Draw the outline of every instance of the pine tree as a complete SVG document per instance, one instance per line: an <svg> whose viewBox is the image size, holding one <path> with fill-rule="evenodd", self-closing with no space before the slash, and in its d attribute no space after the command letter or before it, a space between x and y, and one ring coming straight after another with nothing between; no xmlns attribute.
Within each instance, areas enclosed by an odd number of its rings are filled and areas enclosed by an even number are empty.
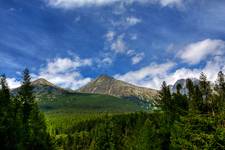
<svg viewBox="0 0 225 150"><path fill-rule="evenodd" d="M4 149L8 149L8 148L10 144L10 138L11 136L9 132L10 132L10 127L9 127L11 119L9 115L11 110L10 109L10 94L9 89L7 84L5 75L2 75L0 78L0 140L0 144Z"/></svg>
<svg viewBox="0 0 225 150"><path fill-rule="evenodd" d="M167 112L171 112L172 110L172 106L173 108L172 103L172 99L171 95L170 90L165 81L162 83L162 85L160 93L160 105L162 109L163 110Z"/></svg>
<svg viewBox="0 0 225 150"><path fill-rule="evenodd" d="M0 107L3 108L7 108L10 104L10 91L6 80L6 76L4 75L3 74L0 78L0 84L1 88L0 93L1 91L0 103Z"/></svg>
<svg viewBox="0 0 225 150"><path fill-rule="evenodd" d="M200 90L202 94L203 103L202 105L202 109L203 113L208 113L212 111L211 106L212 102L211 95L212 97L212 92L211 88L210 83L211 82L207 81L207 76L202 72L200 76L200 80L199 85L200 83Z"/></svg>
<svg viewBox="0 0 225 150"><path fill-rule="evenodd" d="M177 92L175 93L173 93L172 98L173 105L174 109L174 113L175 113L178 118L180 116L178 115L183 115L187 114L188 109L188 105L187 96L183 94L181 94L182 85L181 84L177 84L176 88L177 90Z"/></svg>
<svg viewBox="0 0 225 150"><path fill-rule="evenodd" d="M34 103L33 88L31 84L31 78L29 72L28 68L27 70L26 68L23 73L23 76L22 85L19 92L19 97L20 97L23 104L23 122L26 126L28 123L28 121L31 114L32 108L33 110Z"/></svg>
<svg viewBox="0 0 225 150"><path fill-rule="evenodd" d="M221 70L218 74L218 75L215 86L215 91L217 92L215 98L217 100L216 103L217 103L216 105L218 109L218 111L223 111L225 106L225 76Z"/></svg>
<svg viewBox="0 0 225 150"><path fill-rule="evenodd" d="M28 68L27 70L26 68L23 73L23 79L21 88L19 92L19 98L21 99L22 103L23 124L24 130L23 128L24 134L24 143L25 149L33 149L33 150L37 149L41 149L45 150L46 149L50 149L52 145L50 136L47 132L47 129L45 121L43 114L40 113L36 102L35 103L35 98L33 94L33 88L31 83L31 79Z"/></svg>
<svg viewBox="0 0 225 150"><path fill-rule="evenodd" d="M197 103L195 97L195 88L193 83L191 79L187 79L186 82L186 86L188 90L188 98L189 104L188 102L189 106L188 106L189 108L189 112L191 113L195 113L198 109Z"/></svg>

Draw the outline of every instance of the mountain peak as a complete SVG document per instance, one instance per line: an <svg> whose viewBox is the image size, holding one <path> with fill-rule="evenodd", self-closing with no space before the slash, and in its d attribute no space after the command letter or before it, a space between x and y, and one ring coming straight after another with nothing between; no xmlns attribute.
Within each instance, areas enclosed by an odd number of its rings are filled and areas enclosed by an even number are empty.
<svg viewBox="0 0 225 150"><path fill-rule="evenodd" d="M32 85L42 85L55 86L54 84L50 82L43 78L40 78L32 82Z"/></svg>
<svg viewBox="0 0 225 150"><path fill-rule="evenodd" d="M119 97L126 98L132 100L139 100L153 102L158 94L158 93L156 90L140 87L133 85L123 81L121 81L107 75L104 74L97 77L97 78L86 85L77 90L79 92L85 93L89 93L104 94Z"/></svg>
<svg viewBox="0 0 225 150"><path fill-rule="evenodd" d="M114 79L114 78L106 74L103 74L99 76L95 79L98 80L110 80Z"/></svg>

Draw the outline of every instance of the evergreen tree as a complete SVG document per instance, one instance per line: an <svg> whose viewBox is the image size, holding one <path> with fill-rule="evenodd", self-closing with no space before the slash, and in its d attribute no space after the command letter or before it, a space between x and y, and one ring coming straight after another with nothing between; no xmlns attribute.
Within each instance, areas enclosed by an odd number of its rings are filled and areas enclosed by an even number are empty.
<svg viewBox="0 0 225 150"><path fill-rule="evenodd" d="M7 149L9 148L11 140L10 140L12 136L11 135L10 127L12 120L10 117L10 111L11 111L10 107L11 102L10 101L10 94L9 89L7 84L5 75L2 75L0 78L0 140L0 146L1 144L2 148Z"/></svg>
<svg viewBox="0 0 225 150"><path fill-rule="evenodd" d="M6 80L6 76L4 75L3 74L0 78L0 84L1 88L0 93L1 94L0 101L0 107L3 108L7 108L10 104L10 91Z"/></svg>
<svg viewBox="0 0 225 150"><path fill-rule="evenodd" d="M33 88L31 84L31 78L29 72L28 68L27 70L26 68L23 73L22 85L19 92L19 97L20 97L23 104L23 122L25 126L28 125L28 121L31 114L31 112L34 106L34 99L33 92Z"/></svg>
<svg viewBox="0 0 225 150"><path fill-rule="evenodd" d="M172 98L173 105L174 109L174 113L175 113L178 118L180 116L178 115L183 115L187 114L188 109L188 105L187 96L182 94L181 93L182 86L181 84L177 84L176 89L177 89L177 93L173 93Z"/></svg>
<svg viewBox="0 0 225 150"><path fill-rule="evenodd" d="M223 111L225 106L225 76L221 70L218 74L218 75L215 86L215 91L217 92L215 96L216 101L217 99L216 104L218 111Z"/></svg>
<svg viewBox="0 0 225 150"><path fill-rule="evenodd" d="M160 105L162 109L163 110L167 112L170 112L174 110L172 110L173 108L172 103L172 99L171 95L170 90L165 81L162 83L162 85L160 93Z"/></svg>
<svg viewBox="0 0 225 150"><path fill-rule="evenodd" d="M200 90L202 94L203 103L202 104L202 112L204 113L208 113L212 111L211 106L212 102L211 95L212 97L212 92L211 88L210 83L211 82L207 81L207 76L202 72L200 76L200 83L199 81L200 86Z"/></svg>
<svg viewBox="0 0 225 150"><path fill-rule="evenodd" d="M47 129L44 117L39 111L37 104L35 101L35 98L33 94L33 88L31 83L31 79L28 68L27 70L26 68L23 73L23 78L22 85L19 92L19 97L21 100L22 104L23 124L23 128L24 134L23 132L24 138L24 143L25 149L34 149L32 150L39 149L48 149L52 147L51 139L48 133L47 134Z"/></svg>
<svg viewBox="0 0 225 150"><path fill-rule="evenodd" d="M197 103L195 97L195 87L191 79L187 79L186 82L186 86L188 90L188 103L189 107L188 105L189 111L189 113L193 113L197 112L198 108Z"/></svg>

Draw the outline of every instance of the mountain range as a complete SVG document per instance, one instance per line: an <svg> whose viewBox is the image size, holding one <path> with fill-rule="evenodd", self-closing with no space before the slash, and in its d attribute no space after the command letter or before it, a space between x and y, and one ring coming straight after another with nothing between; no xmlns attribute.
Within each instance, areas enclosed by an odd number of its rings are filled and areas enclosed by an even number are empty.
<svg viewBox="0 0 225 150"><path fill-rule="evenodd" d="M75 91L62 88L42 78L36 80L31 83L34 88L34 92L41 108L45 110L55 110L65 108L64 110L75 109L77 110L88 111L92 110L97 111L106 111L115 109L115 110L119 111L123 109L125 111L135 111L143 109L149 109L156 104L158 99L159 91L154 89L141 87L122 81L116 79L107 75L101 75L84 86L80 88ZM170 85L171 92L176 92L176 86L181 83L182 86L181 92L187 95L186 79L179 79L174 85ZM194 84L198 84L199 80L193 78ZM13 93L18 93L19 88L12 90Z"/></svg>

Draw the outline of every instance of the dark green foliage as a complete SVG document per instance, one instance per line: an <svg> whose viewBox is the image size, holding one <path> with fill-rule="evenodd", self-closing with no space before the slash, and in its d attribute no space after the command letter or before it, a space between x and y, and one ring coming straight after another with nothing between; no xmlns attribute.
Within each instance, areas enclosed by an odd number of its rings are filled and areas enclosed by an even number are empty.
<svg viewBox="0 0 225 150"><path fill-rule="evenodd" d="M218 74L218 75L215 86L216 95L215 93L214 97L217 103L215 104L216 108L216 111L224 111L225 109L225 76L221 70Z"/></svg>
<svg viewBox="0 0 225 150"><path fill-rule="evenodd" d="M179 121L176 121L173 125L173 130L171 133L171 149L225 149L225 136L224 120L225 122L223 107L225 102L223 97L225 93L223 89L224 85L224 76L222 72L219 72L215 87L215 91L213 92L209 80L208 82L205 74L201 73L199 85L192 86L194 85L190 80L186 83L189 91L188 99L189 101L189 112L187 115L179 117Z"/></svg>
<svg viewBox="0 0 225 150"><path fill-rule="evenodd" d="M144 110L148 110L144 108L143 108L136 103L132 101L112 96L106 95L97 94L77 93L64 93L66 94L56 95L51 95L49 99L49 95L45 95L39 96L39 98L38 103L41 110L47 113L61 112L64 113L68 112L69 113L92 113L113 112L117 112L115 113L122 112L132 112Z"/></svg>
<svg viewBox="0 0 225 150"><path fill-rule="evenodd" d="M22 85L18 95L16 96L10 96L10 92L6 82L6 77L4 76L1 77L0 100L0 111L1 115L0 122L0 143L2 149L26 149L33 150L37 149L37 150L41 149L43 150L52 149L53 147L52 141L50 136L47 132L47 128L43 114L40 113L37 105L35 101L35 97L33 95L32 87L31 85L29 71L25 69L23 77Z"/></svg>
<svg viewBox="0 0 225 150"><path fill-rule="evenodd" d="M140 113L116 114L106 114L98 115L98 117L91 119L86 119L86 121L81 121L71 122L72 126L67 127L63 126L64 129L68 129L62 132L55 135L57 137L56 139L58 148L71 149L82 149L101 150L116 149L114 150L122 149L126 150L127 149L150 149L154 148L161 149L162 145L164 139L160 138L164 135L161 125L162 126L161 122L163 121L162 113L156 113L138 112Z"/></svg>
<svg viewBox="0 0 225 150"><path fill-rule="evenodd" d="M160 102L161 110L157 112L147 113L109 114L106 115L97 113L93 114L84 114L74 113L74 117L68 112L64 112L64 116L60 117L60 113L53 112L48 114L49 131L57 137L57 145L59 148L70 149L99 149L103 150L108 149L125 150L130 149L134 150L177 149L225 149L225 116L223 112L224 98L224 89L223 91L224 83L223 74L219 72L214 93L212 87L204 74L201 74L200 84L193 83L189 78L186 85L188 89L187 95L183 95L181 92L181 86L178 84L176 93L171 93L169 88L164 81L160 94ZM66 118L65 115L70 117Z"/></svg>
<svg viewBox="0 0 225 150"><path fill-rule="evenodd" d="M214 88L212 87L205 74L201 74L199 84L195 84L188 78L186 85L188 92L186 96L181 93L182 86L178 84L176 93L171 93L169 87L163 82L158 103L161 108L159 111L151 112L136 112L143 109L139 108L131 102L122 101L118 98L95 94L64 93L66 95L51 96L51 100L43 95L38 98L39 105L45 112L47 120L45 121L44 115L40 112L33 93L30 78L29 71L25 70L21 89L16 96L10 96L5 76L1 76L0 101L0 143L2 149L27 149L32 150L39 149L43 150L48 149L85 150L137 150L198 149L225 149L225 116L224 112L225 102L225 81L223 72L219 72L217 80Z"/></svg>
<svg viewBox="0 0 225 150"><path fill-rule="evenodd" d="M14 143L15 139L14 138L14 134L12 130L11 130L13 127L12 105L12 102L10 98L10 94L9 89L7 84L5 75L4 75L0 77L0 140L0 145L2 145L2 148L5 149L10 149L10 148Z"/></svg>

